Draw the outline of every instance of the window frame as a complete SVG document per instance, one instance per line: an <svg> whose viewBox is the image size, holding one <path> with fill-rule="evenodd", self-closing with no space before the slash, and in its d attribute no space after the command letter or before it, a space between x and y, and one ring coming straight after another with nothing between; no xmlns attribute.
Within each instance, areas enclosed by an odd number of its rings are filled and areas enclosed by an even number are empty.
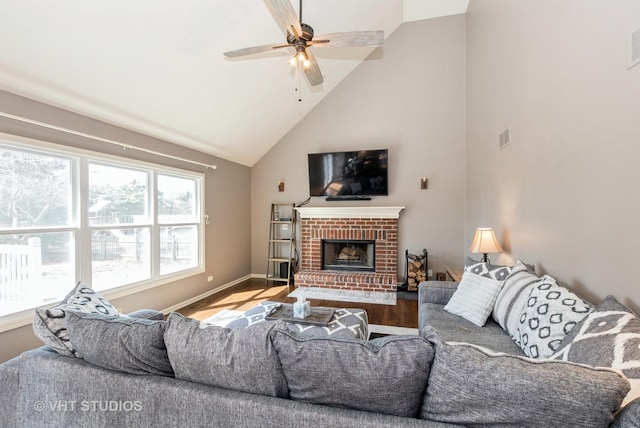
<svg viewBox="0 0 640 428"><path fill-rule="evenodd" d="M32 153L60 157L71 161L71 202L69 224L62 226L6 228L0 228L0 235L23 233L70 232L75 236L75 281L67 287L70 291L79 280L91 284L92 279L91 264L91 231L97 229L89 224L88 200L89 163L147 171L148 222L135 224L127 227L148 227L150 235L150 279L98 291L109 301L205 273L205 174L200 172L83 149L0 132L0 146L4 148L22 150ZM189 225L196 225L198 229L198 250L197 265L180 271L160 274L160 229L166 225L159 223L157 205L157 174L162 174L194 179L196 183L196 213L193 223L185 223ZM60 299L56 301L9 314L0 316L0 333L32 323L34 308L47 308L60 304ZM119 225L109 225L111 229Z"/></svg>

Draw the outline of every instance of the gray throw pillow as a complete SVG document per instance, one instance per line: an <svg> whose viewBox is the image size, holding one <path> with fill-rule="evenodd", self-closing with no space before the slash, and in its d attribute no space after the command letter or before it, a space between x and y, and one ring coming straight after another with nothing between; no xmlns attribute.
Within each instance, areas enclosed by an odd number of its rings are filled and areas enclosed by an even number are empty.
<svg viewBox="0 0 640 428"><path fill-rule="evenodd" d="M150 374L166 376L173 376L173 372L164 343L165 321L134 318L123 316L113 316L91 313L85 313L66 310L66 324L69 337L77 356L95 365L112 370L135 374Z"/></svg>
<svg viewBox="0 0 640 428"><path fill-rule="evenodd" d="M519 325L514 340L528 357L535 358L549 358L558 350L563 339L573 328L576 324L592 311L593 306L564 287L560 286L552 276L544 275L531 290L527 302L523 308L520 316Z"/></svg>
<svg viewBox="0 0 640 428"><path fill-rule="evenodd" d="M33 324L33 328L35 335L39 338L47 345L60 354L66 356L74 356L76 352L69 340L66 328L66 310L71 309L77 311L88 313L98 313L106 315L120 315L114 306L104 298L82 282L78 283L71 292L67 294L60 304L48 309L44 309L40 308L36 309Z"/></svg>
<svg viewBox="0 0 640 428"><path fill-rule="evenodd" d="M288 396L287 384L276 352L271 343L269 335L274 328L286 329L283 322L261 322L243 329L229 329L216 326L185 317L177 313L171 313L168 318L165 334L165 342L171 364L174 370L176 378L233 390L284 398Z"/></svg>
<svg viewBox="0 0 640 428"><path fill-rule="evenodd" d="M363 340L338 338L302 337L294 332L276 330L273 336L273 343L278 352L289 388L291 399L313 403L408 417L418 417L433 357L433 348L425 339L415 336L389 336L367 342Z"/></svg>
<svg viewBox="0 0 640 428"><path fill-rule="evenodd" d="M590 428L609 426L614 421L614 416L629 388L629 382L620 374L610 369L595 368L566 362L549 360L537 360L505 354L495 354L469 344L450 345L441 342L435 331L428 328L427 336L435 344L436 354L432 366L421 415L422 419L472 426L494 426L519 428L560 427Z"/></svg>
<svg viewBox="0 0 640 428"><path fill-rule="evenodd" d="M621 370L631 383L632 389L625 400L625 406L628 402L640 397L640 319L627 307L619 303L614 296L608 296L595 307L593 311L577 324L561 343L558 351L552 358L595 366L616 368Z"/></svg>

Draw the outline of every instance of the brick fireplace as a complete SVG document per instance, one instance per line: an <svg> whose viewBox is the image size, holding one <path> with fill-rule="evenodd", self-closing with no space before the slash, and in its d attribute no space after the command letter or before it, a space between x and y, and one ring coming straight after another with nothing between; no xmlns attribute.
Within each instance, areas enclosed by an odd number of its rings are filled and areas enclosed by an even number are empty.
<svg viewBox="0 0 640 428"><path fill-rule="evenodd" d="M395 293L397 288L398 262L398 219L403 207L297 207L301 221L301 268L294 276L294 282L297 287L314 287L362 291L391 292ZM351 241L358 243L369 241L374 242L374 271L363 271L357 268L350 270L343 267L339 269L323 268L323 243L329 241Z"/></svg>

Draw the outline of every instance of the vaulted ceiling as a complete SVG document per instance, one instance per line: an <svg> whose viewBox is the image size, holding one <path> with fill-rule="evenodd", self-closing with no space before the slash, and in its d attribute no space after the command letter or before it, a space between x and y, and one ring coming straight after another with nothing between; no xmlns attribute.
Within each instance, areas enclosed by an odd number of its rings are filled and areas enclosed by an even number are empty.
<svg viewBox="0 0 640 428"><path fill-rule="evenodd" d="M317 48L313 50L324 76L323 85L312 87L287 62L293 51L287 49L230 60L222 52L250 46L285 42L283 34L262 0L198 0L138 2L119 0L106 2L71 0L56 3L49 0L4 1L0 18L0 88L20 95L249 166L255 163L348 74L376 48ZM404 22L466 12L468 0L303 0L302 20L313 27L317 35L334 32L364 30L384 30L386 38ZM299 13L299 0L292 0L294 10Z"/></svg>

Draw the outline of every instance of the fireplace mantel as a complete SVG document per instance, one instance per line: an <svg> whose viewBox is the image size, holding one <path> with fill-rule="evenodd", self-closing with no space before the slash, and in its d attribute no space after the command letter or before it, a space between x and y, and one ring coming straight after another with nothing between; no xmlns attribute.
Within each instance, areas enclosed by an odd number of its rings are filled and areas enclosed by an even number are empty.
<svg viewBox="0 0 640 428"><path fill-rule="evenodd" d="M373 206L351 207L333 207L323 206L321 207L299 207L295 208L301 218L374 218L378 219L381 218L398 219L404 207L380 207Z"/></svg>

